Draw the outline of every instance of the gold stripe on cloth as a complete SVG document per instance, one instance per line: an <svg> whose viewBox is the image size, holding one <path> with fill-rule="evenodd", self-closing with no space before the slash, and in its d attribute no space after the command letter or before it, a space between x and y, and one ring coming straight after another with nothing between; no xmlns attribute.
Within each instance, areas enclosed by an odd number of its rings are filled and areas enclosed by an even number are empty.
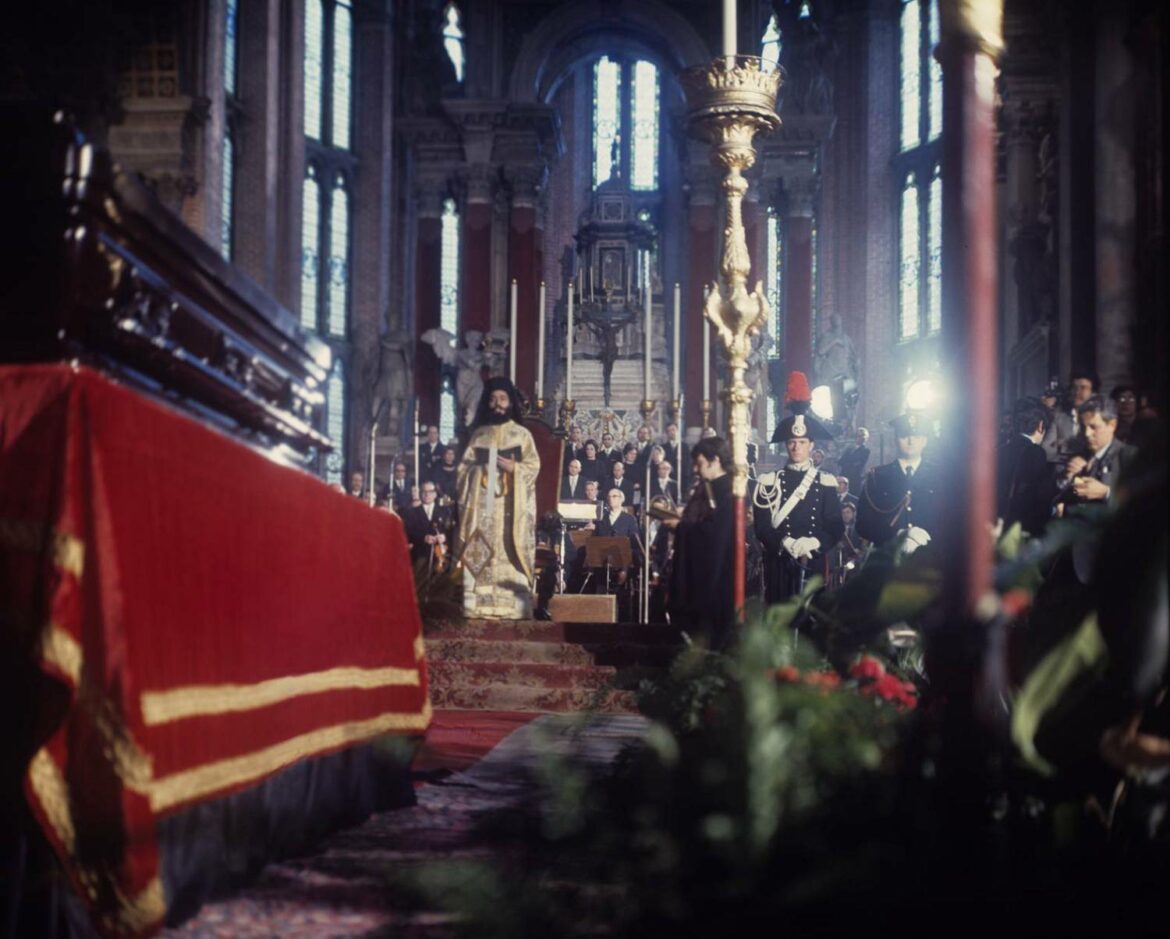
<svg viewBox="0 0 1170 939"><path fill-rule="evenodd" d="M71 680L75 687L80 685L82 672L83 654L80 644L71 634L58 625L50 624L43 634L41 648L42 660L51 665Z"/></svg>
<svg viewBox="0 0 1170 939"><path fill-rule="evenodd" d="M159 813L178 805L205 797L234 786L253 781L300 760L333 749L360 742L379 734L394 731L425 729L431 718L431 708L428 700L418 713L388 712L366 720L345 723L309 732L255 752L202 765L157 779L151 784L149 798L152 811Z"/></svg>
<svg viewBox="0 0 1170 939"><path fill-rule="evenodd" d="M370 669L355 667L338 667L324 671L271 679L248 685L235 684L182 686L162 691L142 692L140 699L144 723L148 726L155 726L191 717L214 715L252 710L306 695L349 689L365 690L397 686L418 686L420 682L418 670L389 667Z"/></svg>
<svg viewBox="0 0 1170 939"><path fill-rule="evenodd" d="M413 648L415 659L416 661L420 661L424 658L425 652L425 642L421 633L415 636L413 644Z"/></svg>
<svg viewBox="0 0 1170 939"><path fill-rule="evenodd" d="M53 562L57 568L78 578L82 575L84 568L84 543L75 536L56 531L48 524L12 519L0 519L0 546L29 553L38 553L44 550L47 540L51 542Z"/></svg>
<svg viewBox="0 0 1170 939"><path fill-rule="evenodd" d="M113 932L133 935L145 932L163 919L166 913L166 902L164 889L160 878L156 875L136 897L126 897L119 889L116 894L119 905L116 914L105 918L114 927Z"/></svg>
<svg viewBox="0 0 1170 939"><path fill-rule="evenodd" d="M28 778L32 790L57 838L68 853L72 856L76 842L76 835L68 793L63 775L46 748L40 748L29 763Z"/></svg>

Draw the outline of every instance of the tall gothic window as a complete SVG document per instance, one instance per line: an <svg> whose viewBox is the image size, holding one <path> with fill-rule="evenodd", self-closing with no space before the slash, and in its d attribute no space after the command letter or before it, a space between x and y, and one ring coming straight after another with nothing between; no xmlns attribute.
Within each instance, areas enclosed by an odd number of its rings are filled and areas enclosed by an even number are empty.
<svg viewBox="0 0 1170 939"><path fill-rule="evenodd" d="M593 183L596 187L616 172L628 177L632 190L657 191L660 123L659 117L660 85L658 68L649 61L604 57L595 62L593 73Z"/></svg>
<svg viewBox="0 0 1170 939"><path fill-rule="evenodd" d="M440 327L454 335L459 335L460 305L460 216L454 199L449 198L444 201L441 222L440 305ZM441 439L448 440L456 433L457 418L455 393L449 378L445 376L440 401L439 431Z"/></svg>
<svg viewBox="0 0 1170 939"><path fill-rule="evenodd" d="M766 327L774 343L768 353L770 359L781 359L781 345L783 314L783 276L785 268L783 222L774 209L768 209L765 246L765 289L771 312L771 320ZM774 428L779 421L780 408L783 389L773 388L766 401L766 423L769 428Z"/></svg>
<svg viewBox="0 0 1170 939"><path fill-rule="evenodd" d="M345 462L347 380L345 366L349 351L348 340L351 299L353 181L358 165L352 150L353 17L351 0L305 0L304 119L306 174L303 185L302 230L301 323L331 341L336 365L326 389L325 430L336 446L324 463L329 481L340 481Z"/></svg>
<svg viewBox="0 0 1170 939"><path fill-rule="evenodd" d="M330 483L343 483L345 443L346 411L346 384L344 362L340 359L336 359L326 386L325 419L325 431L334 444L334 449L325 457L325 480Z"/></svg>
<svg viewBox="0 0 1170 939"><path fill-rule="evenodd" d="M772 71L778 68L781 48L781 36L775 13L769 20L767 27L761 39L761 62L763 71Z"/></svg>
<svg viewBox="0 0 1170 939"><path fill-rule="evenodd" d="M900 17L900 117L899 121L900 153L896 159L896 177L900 198L899 225L899 301L897 339L907 341L938 333L941 328L941 191L939 138L942 130L942 71L933 54L939 35L937 0L903 0Z"/></svg>
<svg viewBox="0 0 1170 939"><path fill-rule="evenodd" d="M225 98L225 118L222 157L221 202L221 227L220 250L223 257L230 262L233 254L234 224L234 195L236 154L235 150L238 103L237 75L238 67L238 0L227 0L225 7L223 74L223 82Z"/></svg>
<svg viewBox="0 0 1170 939"><path fill-rule="evenodd" d="M458 82L462 82L464 78L465 60L464 34L462 29L460 9L453 3L448 3L444 10L442 31L444 48L454 68Z"/></svg>

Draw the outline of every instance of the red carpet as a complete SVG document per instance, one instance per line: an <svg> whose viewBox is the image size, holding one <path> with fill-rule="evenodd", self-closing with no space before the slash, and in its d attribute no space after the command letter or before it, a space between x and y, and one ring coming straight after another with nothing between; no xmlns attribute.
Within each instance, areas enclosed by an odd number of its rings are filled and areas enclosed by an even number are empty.
<svg viewBox="0 0 1170 939"><path fill-rule="evenodd" d="M536 712L508 712L461 710L436 710L423 743L415 756L412 767L416 772L426 773L444 769L454 772L468 768L514 730L538 716Z"/></svg>

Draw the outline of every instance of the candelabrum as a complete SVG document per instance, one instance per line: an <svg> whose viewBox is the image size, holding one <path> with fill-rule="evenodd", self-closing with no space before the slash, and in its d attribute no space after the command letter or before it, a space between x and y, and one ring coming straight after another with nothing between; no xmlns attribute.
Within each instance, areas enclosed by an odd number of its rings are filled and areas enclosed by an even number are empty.
<svg viewBox="0 0 1170 939"><path fill-rule="evenodd" d="M543 397L539 397L532 400L530 404L530 415L536 417L543 419L545 417L546 401Z"/></svg>
<svg viewBox="0 0 1170 939"><path fill-rule="evenodd" d="M561 427L567 436L571 428L574 416L576 412L575 400L567 398L562 401L560 409L560 421Z"/></svg>
<svg viewBox="0 0 1170 939"><path fill-rule="evenodd" d="M656 403L654 400L650 400L642 400L640 404L640 409L643 419L643 423L649 423L651 415L655 409Z"/></svg>
<svg viewBox="0 0 1170 939"><path fill-rule="evenodd" d="M711 64L686 70L681 77L688 104L687 117L690 133L712 143L711 163L725 172L721 184L726 209L720 267L723 280L708 293L703 314L712 325L727 358L731 380L723 394L728 406L729 421L728 436L734 462L733 495L746 496L748 475L747 444L750 433L750 405L753 395L743 378L751 350L751 336L759 332L769 318L769 305L759 280L750 294L746 287L751 265L742 218L742 201L749 185L743 173L755 163L754 137L757 132L774 130L781 124L774 107L781 82L781 69L763 71L761 59L754 56L717 57Z"/></svg>
<svg viewBox="0 0 1170 939"><path fill-rule="evenodd" d="M679 425L681 414L681 402L679 398L675 396L670 403L670 419L673 424Z"/></svg>
<svg viewBox="0 0 1170 939"><path fill-rule="evenodd" d="M711 399L702 399L700 403L700 409L702 417L702 426L704 429L711 426L711 414L713 407Z"/></svg>

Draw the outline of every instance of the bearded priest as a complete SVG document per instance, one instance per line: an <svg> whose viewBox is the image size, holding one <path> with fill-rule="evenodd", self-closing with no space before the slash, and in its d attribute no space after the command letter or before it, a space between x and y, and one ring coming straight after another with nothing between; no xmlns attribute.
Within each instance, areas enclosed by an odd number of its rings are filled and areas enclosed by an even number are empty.
<svg viewBox="0 0 1170 939"><path fill-rule="evenodd" d="M459 509L459 556L461 560L465 614L475 618L524 619L531 618L536 519L535 488L540 462L532 435L522 424L518 393L512 383L504 377L495 377L486 382L469 439L458 470L456 490Z"/></svg>

